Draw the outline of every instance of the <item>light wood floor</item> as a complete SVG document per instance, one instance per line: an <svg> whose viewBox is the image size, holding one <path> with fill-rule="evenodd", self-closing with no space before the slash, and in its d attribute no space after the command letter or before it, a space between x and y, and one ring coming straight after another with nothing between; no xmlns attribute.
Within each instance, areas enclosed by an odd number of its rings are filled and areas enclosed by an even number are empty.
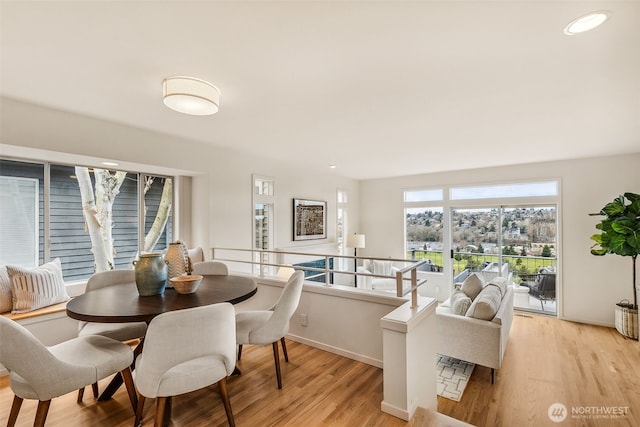
<svg viewBox="0 0 640 427"><path fill-rule="evenodd" d="M477 365L460 403L438 397L438 411L477 426L640 426L640 352L637 341L625 339L613 329L578 324L540 316L516 315L505 356L503 368L497 373L495 385L489 384L490 370ZM243 376L230 378L229 389L237 426L391 426L444 426L449 424L435 421L430 414L420 412L408 423L381 412L382 388L382 370L373 367L287 340L291 362L283 365L283 390L278 390L275 381L271 347L246 346L240 364ZM131 426L134 418L124 390L119 390L111 401L97 403L87 389L83 405L75 404L75 392L53 400L47 422L48 427ZM173 426L226 426L226 418L216 387L174 398ZM552 403L563 403L571 413L573 406L583 411L588 407L628 407L626 415L615 419L569 417L562 423L552 423L546 412ZM13 396L6 377L0 379L0 425L5 425ZM17 423L17 427L32 426L36 403L25 400ZM144 426L153 426L153 399L149 399L146 406Z"/></svg>

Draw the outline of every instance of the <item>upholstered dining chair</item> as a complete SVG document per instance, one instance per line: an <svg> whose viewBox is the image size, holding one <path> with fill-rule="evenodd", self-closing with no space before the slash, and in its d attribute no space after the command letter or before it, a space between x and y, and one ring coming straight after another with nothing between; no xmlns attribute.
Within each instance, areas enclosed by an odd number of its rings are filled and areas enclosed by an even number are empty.
<svg viewBox="0 0 640 427"><path fill-rule="evenodd" d="M90 385L117 372L122 374L134 412L137 405L137 399L131 373L130 366L133 360L133 352L129 346L113 339L101 336L88 336L78 337L47 348L29 331L23 326L0 315L0 363L5 366L10 373L10 387L15 394L7 423L8 427L14 427L24 398L39 401L33 426L44 426L50 405L51 399Z"/></svg>
<svg viewBox="0 0 640 427"><path fill-rule="evenodd" d="M288 362L288 356L284 337L288 333L290 320L300 301L305 274L301 271L296 271L289 278L276 304L267 310L257 310L240 312L236 314L236 339L238 346L238 360L240 360L242 352L242 346L246 344L272 345L278 388L282 389L282 385L278 342L280 340L286 362Z"/></svg>
<svg viewBox="0 0 640 427"><path fill-rule="evenodd" d="M215 383L218 385L229 425L235 425L227 390L227 378L235 369L235 322L233 306L227 302L205 306L168 312L159 315L150 322L145 339L144 350L135 362L134 382L139 394L138 404L134 426L139 426L142 420L145 398L156 398L155 426L164 426L166 411L170 414L171 404L171 397L204 388Z"/></svg>
<svg viewBox="0 0 640 427"><path fill-rule="evenodd" d="M227 275L229 274L227 265L219 261L204 261L193 265L193 274L208 275Z"/></svg>
<svg viewBox="0 0 640 427"><path fill-rule="evenodd" d="M120 341L127 341L135 339L143 338L146 332L147 326L146 322L112 323L87 322L81 321L78 324L78 336L98 335L108 337ZM106 271L93 274L88 280L85 291L88 292L110 286L127 283L135 283L135 270L131 269L119 269ZM94 397L98 397L98 388L97 384L93 384L93 391ZM81 388L78 394L78 402L82 401L84 388Z"/></svg>

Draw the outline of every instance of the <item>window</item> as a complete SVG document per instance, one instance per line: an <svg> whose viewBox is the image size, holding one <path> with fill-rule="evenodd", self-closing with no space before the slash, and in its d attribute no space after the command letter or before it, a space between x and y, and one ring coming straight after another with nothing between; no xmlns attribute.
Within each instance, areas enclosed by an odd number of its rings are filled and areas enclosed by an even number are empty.
<svg viewBox="0 0 640 427"><path fill-rule="evenodd" d="M253 176L253 215L254 219L253 236L253 248L259 250L270 250L273 248L274 210L275 203L274 190L274 180L266 177ZM264 264L273 264L273 254L257 252L254 256L254 261ZM261 266L255 263L254 274L269 274L272 268L265 265L260 272Z"/></svg>
<svg viewBox="0 0 640 427"><path fill-rule="evenodd" d="M134 172L119 171L48 163L41 164L1 159L0 164L2 182L14 183L0 188L2 200L1 229L12 227L17 218L26 226L18 230L25 242L20 244L10 243L11 234L2 233L0 239L2 263L14 263L26 266L34 266L55 258L60 258L65 279L69 281L87 278L96 271L118 268L131 268L132 262L139 251L158 252L166 248L173 235L173 223L172 219L173 199L172 178L147 176ZM5 254L18 251L4 251L4 244L19 247L23 261L5 260ZM13 200L13 217L5 213L5 199ZM26 199L37 198L37 213L25 204ZM15 186L18 180L32 181L31 188L25 185ZM16 203L20 203L23 214L17 215ZM144 190L139 189L139 181L144 182ZM34 223L26 228L27 221Z"/></svg>
<svg viewBox="0 0 640 427"><path fill-rule="evenodd" d="M510 184L491 185L479 186L454 187L450 189L451 194L450 199L455 200L483 199L494 198L512 198L550 196L558 196L558 181L547 181L545 182L537 182Z"/></svg>
<svg viewBox="0 0 640 427"><path fill-rule="evenodd" d="M39 225L39 180L34 178L28 178L4 176L0 176L0 265L10 264L29 267L38 265Z"/></svg>

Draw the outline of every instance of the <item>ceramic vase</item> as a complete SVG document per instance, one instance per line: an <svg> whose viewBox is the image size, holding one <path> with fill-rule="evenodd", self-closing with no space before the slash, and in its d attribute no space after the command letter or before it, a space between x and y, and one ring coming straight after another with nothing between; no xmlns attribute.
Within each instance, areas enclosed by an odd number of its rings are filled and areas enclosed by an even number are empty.
<svg viewBox="0 0 640 427"><path fill-rule="evenodd" d="M139 260L133 261L135 269L135 279L137 288L140 296L147 296L156 295L164 293L167 282L168 264L163 258L161 253L152 253L140 255Z"/></svg>
<svg viewBox="0 0 640 427"><path fill-rule="evenodd" d="M183 243L179 241L170 244L163 258L168 262L168 279L190 273L189 268L189 260L187 246Z"/></svg>

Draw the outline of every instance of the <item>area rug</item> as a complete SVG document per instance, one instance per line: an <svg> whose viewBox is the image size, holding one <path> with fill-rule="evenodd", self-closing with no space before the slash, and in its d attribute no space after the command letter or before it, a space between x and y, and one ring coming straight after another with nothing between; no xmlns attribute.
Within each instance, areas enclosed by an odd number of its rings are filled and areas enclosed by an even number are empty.
<svg viewBox="0 0 640 427"><path fill-rule="evenodd" d="M442 397L456 401L460 401L465 388L473 371L475 364L445 356L440 355L436 355L437 363L437 394Z"/></svg>

